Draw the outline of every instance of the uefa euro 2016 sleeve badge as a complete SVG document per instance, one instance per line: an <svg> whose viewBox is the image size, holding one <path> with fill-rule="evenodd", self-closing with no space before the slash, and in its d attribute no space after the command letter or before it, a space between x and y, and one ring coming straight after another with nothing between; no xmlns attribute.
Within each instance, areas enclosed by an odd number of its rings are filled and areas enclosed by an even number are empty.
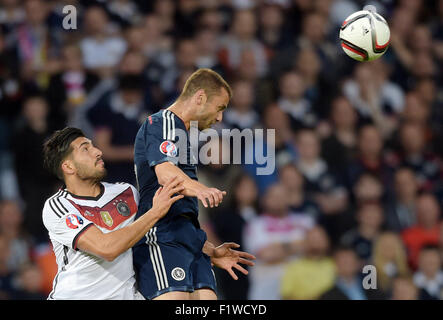
<svg viewBox="0 0 443 320"><path fill-rule="evenodd" d="M159 148L162 153L170 157L176 157L178 152L177 149L176 145L173 142L169 141L164 141L160 144Z"/></svg>

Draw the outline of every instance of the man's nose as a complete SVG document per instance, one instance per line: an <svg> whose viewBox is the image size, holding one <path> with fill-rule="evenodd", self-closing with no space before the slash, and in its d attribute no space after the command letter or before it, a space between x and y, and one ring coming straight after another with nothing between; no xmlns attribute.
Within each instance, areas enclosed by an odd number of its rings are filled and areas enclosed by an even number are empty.
<svg viewBox="0 0 443 320"><path fill-rule="evenodd" d="M102 157L102 153L103 154L101 150L97 148L95 148L95 150L94 150L97 158L98 157Z"/></svg>
<svg viewBox="0 0 443 320"><path fill-rule="evenodd" d="M223 118L223 116L222 112L219 112L216 118L217 122L221 122Z"/></svg>

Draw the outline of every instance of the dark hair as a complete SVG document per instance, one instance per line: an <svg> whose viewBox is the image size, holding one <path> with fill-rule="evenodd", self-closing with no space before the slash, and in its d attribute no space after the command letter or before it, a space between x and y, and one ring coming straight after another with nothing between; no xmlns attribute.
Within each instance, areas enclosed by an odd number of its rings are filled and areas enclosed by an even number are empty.
<svg viewBox="0 0 443 320"><path fill-rule="evenodd" d="M59 178L59 179L64 180L63 171L62 173L61 165L62 161L72 152L71 142L80 137L85 137L84 133L80 129L71 127L67 127L53 133L49 139L44 143L43 149L43 153L44 165L48 170Z"/></svg>

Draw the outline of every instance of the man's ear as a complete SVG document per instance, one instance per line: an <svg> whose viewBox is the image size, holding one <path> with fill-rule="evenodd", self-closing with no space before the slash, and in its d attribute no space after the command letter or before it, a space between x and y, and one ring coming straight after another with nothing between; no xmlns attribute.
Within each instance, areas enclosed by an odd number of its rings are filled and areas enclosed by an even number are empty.
<svg viewBox="0 0 443 320"><path fill-rule="evenodd" d="M200 106L206 104L207 100L207 96L204 89L199 89L194 95L195 103Z"/></svg>
<svg viewBox="0 0 443 320"><path fill-rule="evenodd" d="M71 160L67 159L63 161L61 165L62 170L65 175L71 175L75 173L75 168L74 164Z"/></svg>

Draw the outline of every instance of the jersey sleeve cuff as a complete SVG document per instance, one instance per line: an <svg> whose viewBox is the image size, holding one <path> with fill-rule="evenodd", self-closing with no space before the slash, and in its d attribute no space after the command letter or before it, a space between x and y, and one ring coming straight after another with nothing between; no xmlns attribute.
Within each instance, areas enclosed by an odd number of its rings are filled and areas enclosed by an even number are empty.
<svg viewBox="0 0 443 320"><path fill-rule="evenodd" d="M175 165L177 165L178 161L178 159L170 157L165 157L163 158L158 160L152 161L149 164L150 167L153 167L159 164L166 162L170 162Z"/></svg>
<svg viewBox="0 0 443 320"><path fill-rule="evenodd" d="M78 251L77 244L79 238L81 234L82 234L88 229L92 226L93 226L93 224L92 222L87 225L81 230L80 230L74 238L72 242L72 248L77 251Z"/></svg>

